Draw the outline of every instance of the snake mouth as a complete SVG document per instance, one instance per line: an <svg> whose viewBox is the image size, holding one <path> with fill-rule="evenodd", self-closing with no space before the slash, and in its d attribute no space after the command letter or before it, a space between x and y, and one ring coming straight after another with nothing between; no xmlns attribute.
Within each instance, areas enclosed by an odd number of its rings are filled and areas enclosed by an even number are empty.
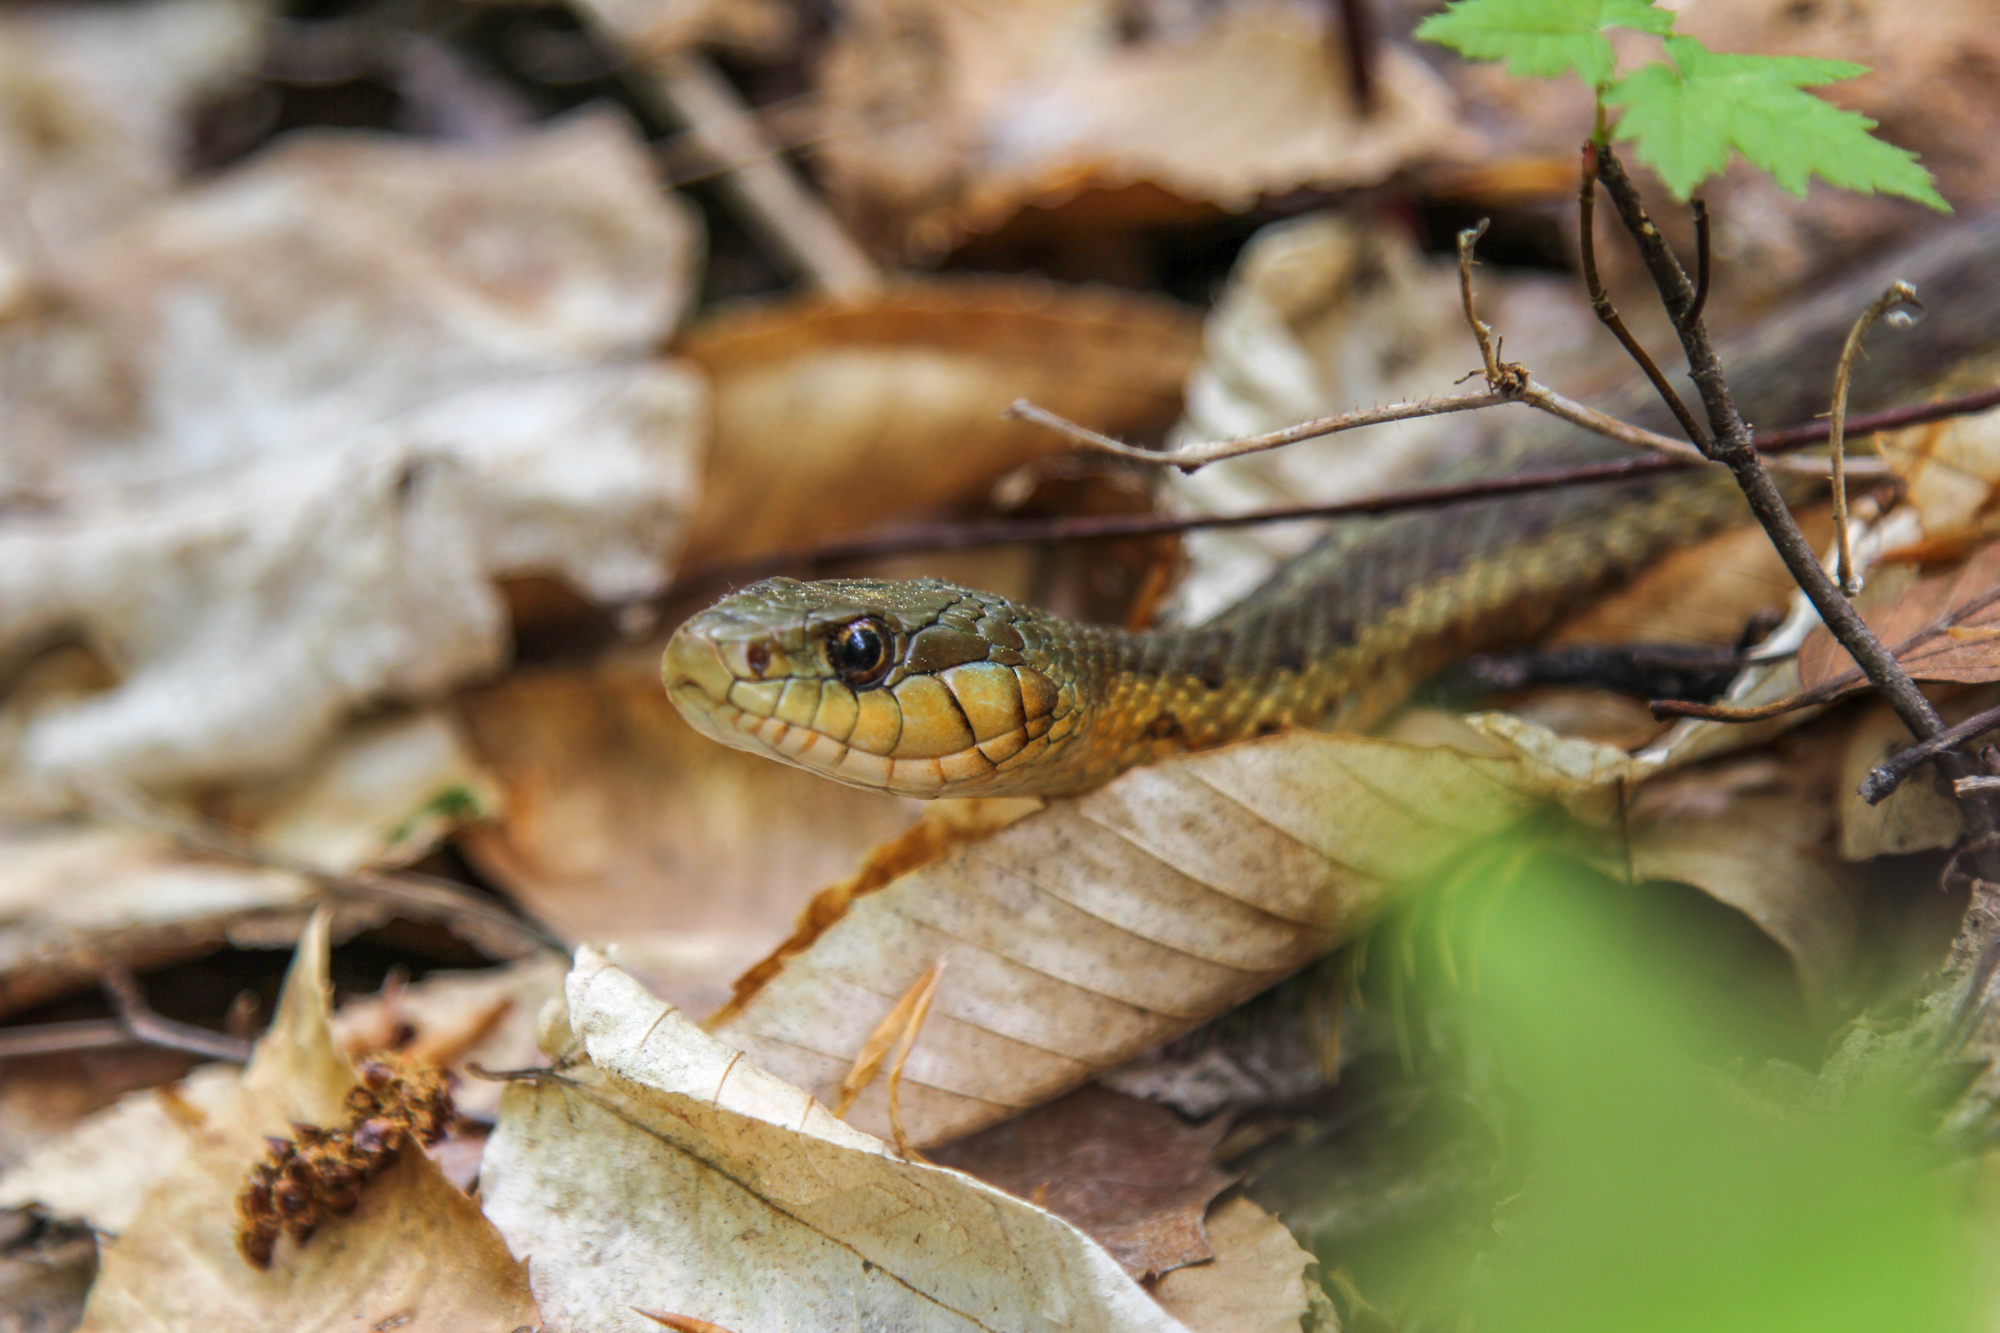
<svg viewBox="0 0 2000 1333"><path fill-rule="evenodd" d="M927 798L942 794L949 779L939 762L899 758L890 752L903 740L900 702L887 690L854 691L839 681L797 670L807 664L791 660L765 639L722 633L721 627L690 622L671 638L662 662L663 680L672 702L696 731L723 744L774 759L859 788Z"/></svg>
<svg viewBox="0 0 2000 1333"><path fill-rule="evenodd" d="M707 613L688 622L670 640L662 661L663 682L678 710L698 732L715 740L857 787L919 797L997 793L1017 786L1019 770L1047 746L1057 691L1040 673L989 662L969 662L935 673L896 672L881 686L855 687L831 674L815 636L803 628L745 624L738 618Z"/></svg>

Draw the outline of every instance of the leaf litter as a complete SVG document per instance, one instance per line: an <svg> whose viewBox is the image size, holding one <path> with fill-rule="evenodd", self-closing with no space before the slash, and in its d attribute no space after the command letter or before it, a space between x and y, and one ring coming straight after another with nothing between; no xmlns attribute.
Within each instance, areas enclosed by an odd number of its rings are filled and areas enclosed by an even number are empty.
<svg viewBox="0 0 2000 1333"><path fill-rule="evenodd" d="M411 1327L518 1327L537 1323L522 1264L515 1262L475 1203L444 1178L424 1153L405 1142L389 1169L362 1191L351 1215L324 1220L306 1244L285 1247L269 1269L254 1268L238 1253L236 1198L270 1135L287 1136L294 1121L327 1128L345 1122L347 1096L360 1085L353 1067L335 1048L328 1020L326 922L321 916L304 935L274 1023L228 1100L193 1128L183 1156L147 1189L129 1223L104 1249L81 1327L93 1330L174 1326L216 1329L371 1327L389 1319Z"/></svg>
<svg viewBox="0 0 2000 1333"><path fill-rule="evenodd" d="M411 591L402 647L292 695L234 700L255 735L216 717L176 718L177 732L107 732L100 770L201 787L179 811L238 831L252 847L341 869L411 864L486 881L695 1009L737 994L712 1025L742 1060L585 953L620 998L569 1005L590 1060L520 1082L460 1084L457 1111L501 1126L451 1139L452 1178L508 1200L503 1232L529 1234L543 1310L495 1310L496 1328L586 1309L594 1326L648 1326L632 1309L681 1310L739 1333L851 1289L908 1301L855 1254L937 1281L936 1231L826 1202L804 1228L766 1205L835 1160L892 1194L915 1180L999 1207L964 1178L908 1160L817 1111L913 977L947 963L901 1075L901 1110L922 1144L1145 1054L1357 930L1450 855L1447 818L1513 828L1551 800L1625 840L1627 873L1691 883L1755 921L1790 957L1808 997L1837 1016L1853 982L1855 876L1831 856L1906 855L1950 838L1909 783L1893 823L1782 780L1755 747L1773 731L1687 723L1635 758L1553 707L1460 720L1411 713L1382 738L1288 737L1186 761L1079 802L935 811L899 837L909 809L744 771L683 745L634 648L626 658L508 668L502 580L554 578L613 612L664 587L681 552L700 563L820 542L894 519L960 511L1053 443L990 415L1017 396L1140 440L1166 429L1197 351L1189 314L1164 303L1025 281L912 280L852 307L790 298L703 318L659 357L698 274L686 211L665 203L628 130L590 117L487 148L284 144L197 187L174 183L169 105L246 67L247 11L181 2L143 7L145 25L180 18L154 84L115 115L87 77L61 91L124 161L116 181L0 151L0 169L80 219L44 257L0 229L0 305L13 368L62 370L0 390L5 538L85 564L106 514L149 506L187 477L221 478L265 526L222 535L253 548L289 524L330 523L342 468L416 460L473 485L427 493L370 577L438 556L453 581ZM1394 42L1376 71L1389 99L1348 138L1261 133L1243 70L1332 126L1352 117L1323 15L1259 4L1208 12L1058 3L996 38L978 16L913 0L855 8L825 71L824 124L870 126L810 147L849 223L902 253L934 253L976 232L1000 246L1040 228L1146 225L1269 196L1448 166L1477 128ZM1401 239L1315 218L1264 233L1211 317L1182 432L1223 435L1438 383L1470 362L1455 315ZM27 1005L90 985L105 953L139 967L232 943L287 943L322 895L279 868L191 855L163 837L73 825L7 830L59 871L12 878L0 991ZM1332 1320L1306 1254L1274 1218L1231 1194L1211 1206L1210 1134L1155 1108L1188 1191L1145 1224L1107 1203L1105 1236L1158 1222L1184 1260L1139 1305L1107 1253L1024 1201L1009 1233L1063 1274L1038 1285L966 1248L948 1275L1026 1312L1082 1290L1145 1325L1269 1333ZM139 1191L190 1169L250 1083L214 1065L101 1112L0 1182L0 1199L118 1230L100 1300L131 1299L129 1239L165 1225ZM345 1006L335 1041L352 1055L393 1047L440 1064L525 1067L536 1022L559 1036L559 968L541 961L388 985ZM88 769L47 738L146 685L157 645L130 631L48 649L46 631L96 585L73 578L9 644L27 668L0 708L10 813L61 806L52 776ZM445 1177L408 1153L364 1193L362 1212L275 1256L298 1289L349 1290L342 1230L377 1208L416 1251L456 1226L501 1279L486 1295L525 1302L520 1272ZM1631 599L1570 630L1586 639L1671 631L1720 643L1770 596L1723 538ZM1404 427L1380 455L1340 443L1315 462L1194 477L1172 503L1280 502L1320 476L1364 491L1425 455ZM1930 541L1976 546L1991 492L1972 424L1936 432L1910 476ZM606 20L645 59L705 39L756 60L793 59L799 35L765 13L685 7ZM352 254L269 264L301 289L271 300L242 256L289 194L321 200L338 177ZM1873 715L1812 724L1788 762L1844 772L1896 741ZM1114 1109L1100 1129L1043 1145L1085 1157L1073 1188L1106 1199L1119 1130L1149 1113ZM719 1170L757 1230L747 1251L716 1215L648 1184ZM1562 356L1584 326L1533 279L1495 294ZM247 483L326 448L346 439L282 514ZM219 564L183 578L177 605L235 602ZM322 645L378 621L354 595L316 622ZM1059 1204L1068 1186L1015 1158L1010 1186ZM518 519L549 501L581 519L524 543ZM1748 672L1740 697L1800 687L1784 661ZM974 581L1025 585L1029 560L971 561ZM298 309L343 314L317 362ZM858 1125L887 1128L879 1073L854 1108ZM160 588L137 540L105 565ZM626 468L606 492L564 490L607 458ZM1182 605L1228 598L1212 567L1200 570ZM592 1262L611 1252L633 1280L593 1286ZM388 922L382 909L350 906L335 934ZM780 1231L811 1259L754 1262ZM519 452L483 454L498 424L518 428ZM1089 873L1050 874L1049 837ZM165 451L128 476L131 445L152 439ZM759 1152L813 1169L766 1179ZM305 624L296 614L256 631L274 644ZM250 239L203 249L224 220ZM1222 103L1173 96L1192 77ZM1031 133L1058 112L1069 137ZM1821 15L1787 19L1810 42Z"/></svg>

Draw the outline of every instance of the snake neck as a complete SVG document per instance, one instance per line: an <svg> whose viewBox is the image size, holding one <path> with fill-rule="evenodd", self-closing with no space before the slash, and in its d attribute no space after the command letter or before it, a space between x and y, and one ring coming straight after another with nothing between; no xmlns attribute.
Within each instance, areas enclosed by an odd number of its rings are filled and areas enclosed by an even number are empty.
<svg viewBox="0 0 2000 1333"><path fill-rule="evenodd" d="M1378 722L1439 669L1471 653L1532 638L1589 595L1626 579L1662 550L1729 522L1741 505L1726 477L1552 496L1525 520L1521 503L1471 502L1422 519L1386 519L1330 539L1292 561L1243 602L1209 624L1134 632L1072 628L1062 651L1090 707L1079 710L1078 745L1065 747L1063 788L1081 789L1138 763L1263 735L1291 725L1362 730Z"/></svg>

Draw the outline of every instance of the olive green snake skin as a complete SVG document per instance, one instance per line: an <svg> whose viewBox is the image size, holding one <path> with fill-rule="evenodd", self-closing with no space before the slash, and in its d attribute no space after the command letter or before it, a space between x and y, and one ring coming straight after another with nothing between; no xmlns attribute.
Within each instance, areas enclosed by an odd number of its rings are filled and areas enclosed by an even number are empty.
<svg viewBox="0 0 2000 1333"><path fill-rule="evenodd" d="M1530 638L1582 600L1628 577L1668 547L1694 540L1748 513L1731 477L1719 469L1456 503L1439 509L1349 522L1291 561L1237 606L1205 625L1132 632L1073 623L984 593L936 581L770 579L741 590L686 622L669 643L662 668L668 692L685 717L703 734L849 784L919 797L1070 793L1094 786L1135 765L1296 725L1350 729L1368 727L1435 671L1474 650ZM2000 259L1991 222L1963 225L1769 324L1755 340L1725 352L1740 408L1751 421L1784 424L1821 413L1840 343L1855 315L1894 278L1914 281L1931 311L1912 331L1876 335L1856 373L1853 410L1919 400L1931 389L1991 383L1977 372L2000 345ZM1555 423L1508 420L1449 481L1628 457L1624 447Z"/></svg>

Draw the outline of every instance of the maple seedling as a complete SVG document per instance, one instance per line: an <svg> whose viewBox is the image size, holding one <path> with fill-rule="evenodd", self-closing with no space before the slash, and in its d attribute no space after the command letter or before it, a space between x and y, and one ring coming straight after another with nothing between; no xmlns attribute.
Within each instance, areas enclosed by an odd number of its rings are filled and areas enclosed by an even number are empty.
<svg viewBox="0 0 2000 1333"><path fill-rule="evenodd" d="M1509 72L1519 77L1556 78L1572 71L1592 87L1598 104L1594 142L1628 141L1680 200L1726 167L1732 149L1765 172L1781 187L1803 197L1812 175L1851 192L1897 194L1943 212L1952 211L1915 154L1873 136L1877 122L1858 112L1841 109L1803 90L1861 76L1867 67L1843 61L1712 52L1693 37L1673 33L1674 15L1646 0L1457 0L1419 25L1416 35L1475 59L1505 61ZM1663 38L1668 59L1622 74L1607 29L1626 28Z"/></svg>

